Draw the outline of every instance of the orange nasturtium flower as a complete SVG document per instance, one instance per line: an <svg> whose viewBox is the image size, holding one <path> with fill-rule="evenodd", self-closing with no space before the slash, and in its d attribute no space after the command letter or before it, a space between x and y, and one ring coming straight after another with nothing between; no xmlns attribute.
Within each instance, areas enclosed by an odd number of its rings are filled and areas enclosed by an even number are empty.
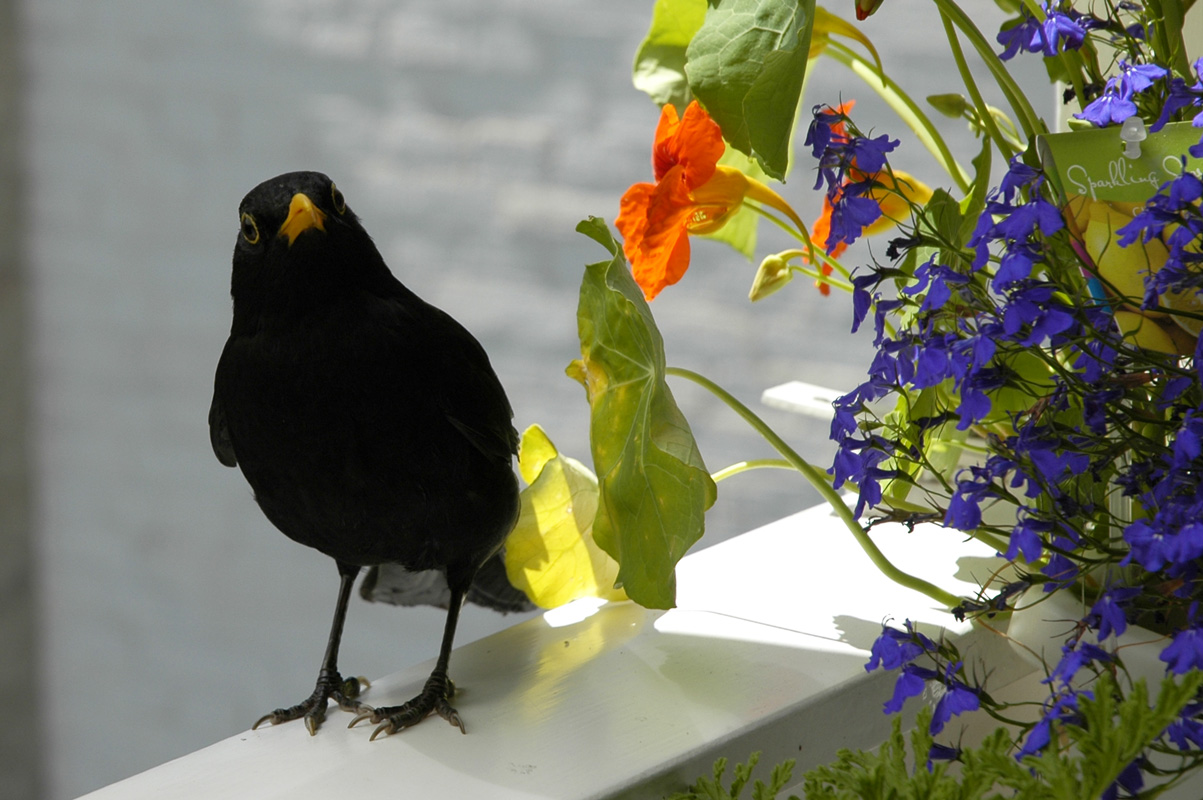
<svg viewBox="0 0 1203 800"><path fill-rule="evenodd" d="M866 195L877 203L882 213L878 219L863 229L862 235L868 236L890 230L910 214L911 204L924 205L931 199L933 193L931 188L915 177L901 170L884 170L869 174L851 167L848 171L846 183L858 183L870 179L875 183ZM827 252L833 206L829 195L825 194L821 214L812 227L810 236L813 246ZM831 258L838 258L849 246L843 241L838 241L828 254ZM855 104L854 99L843 103L833 112L845 116ZM844 121L831 125L833 135L846 136ZM816 281L816 286L824 296L829 294L830 288L824 281ZM820 268L823 275L830 275L833 267L823 262Z"/></svg>
<svg viewBox="0 0 1203 800"><path fill-rule="evenodd" d="M780 210L800 229L805 227L787 203L771 189L734 168L716 164L726 148L720 128L695 99L680 117L672 104L664 105L655 136L652 161L655 183L636 183L623 195L616 224L624 239L624 250L633 275L649 301L664 288L680 280L690 264L689 234L708 234L719 230L747 198Z"/></svg>

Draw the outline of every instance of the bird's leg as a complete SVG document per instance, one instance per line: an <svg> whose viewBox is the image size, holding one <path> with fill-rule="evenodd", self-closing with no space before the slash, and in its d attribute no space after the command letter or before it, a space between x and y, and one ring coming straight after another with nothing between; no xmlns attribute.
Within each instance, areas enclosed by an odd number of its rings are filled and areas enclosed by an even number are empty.
<svg viewBox="0 0 1203 800"><path fill-rule="evenodd" d="M466 595L466 589L452 589L444 633L436 665L419 694L400 706L385 707L364 710L350 723L350 727L365 719L379 724L370 738L374 740L380 734L389 735L416 724L431 714L436 713L466 734L465 727L458 713L449 702L454 693L454 685L448 677L448 665L459 614Z"/></svg>
<svg viewBox="0 0 1203 800"><path fill-rule="evenodd" d="M280 708L260 718L251 729L257 728L267 721L274 725L303 717L310 734L314 735L326 715L328 700L333 699L341 709L356 713L372 709L356 699L362 690L369 687L366 678L351 678L344 680L337 670L337 659L349 598L354 581L359 571L360 567L338 562L340 585L338 599L324 658L314 691L307 699L289 708Z"/></svg>

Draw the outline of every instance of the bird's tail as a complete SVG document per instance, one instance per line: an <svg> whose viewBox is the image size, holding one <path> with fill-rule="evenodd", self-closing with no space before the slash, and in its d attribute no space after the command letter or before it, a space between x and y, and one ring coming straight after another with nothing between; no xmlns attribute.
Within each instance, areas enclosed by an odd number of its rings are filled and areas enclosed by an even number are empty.
<svg viewBox="0 0 1203 800"><path fill-rule="evenodd" d="M450 590L444 573L440 570L410 571L397 564L381 564L370 568L360 587L360 594L365 600L405 606L427 605L446 609L450 601ZM506 574L503 552L499 552L484 563L477 573L467 595L467 601L502 613L526 612L535 610L535 606L522 591L511 584Z"/></svg>

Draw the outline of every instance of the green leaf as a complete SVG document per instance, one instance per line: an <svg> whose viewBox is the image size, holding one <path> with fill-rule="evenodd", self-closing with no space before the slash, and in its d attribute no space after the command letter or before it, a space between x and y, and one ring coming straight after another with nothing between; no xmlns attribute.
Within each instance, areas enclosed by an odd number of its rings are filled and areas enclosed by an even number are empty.
<svg viewBox="0 0 1203 800"><path fill-rule="evenodd" d="M703 24L687 48L685 70L692 91L723 130L724 137L731 146L756 159L771 178L783 180L788 170L789 148L808 59L814 15L814 0L781 3L774 0L711 0Z"/></svg>
<svg viewBox="0 0 1203 800"><path fill-rule="evenodd" d="M593 528L594 541L620 564L618 581L632 599L648 608L670 608L675 602L674 566L704 531L704 512L716 499L716 487L703 462L686 419L677 406L665 379L664 344L643 295L631 276L621 251L603 220L592 218L578 225L577 230L605 246L613 258L587 266L581 289L577 320L583 358L569 366L569 374L584 383L591 408L590 440L600 491L599 505Z"/></svg>
<svg viewBox="0 0 1203 800"><path fill-rule="evenodd" d="M942 244L958 242L962 216L959 204L945 189L937 188L924 208L922 223L926 233L935 235Z"/></svg>
<svg viewBox="0 0 1203 800"><path fill-rule="evenodd" d="M960 768L954 772L946 762L934 762L929 770L920 767L934 740L928 731L933 710L927 705L919 711L911 737L909 767L900 717L894 718L890 737L874 752L840 750L835 761L806 772L802 783L806 800L860 798L924 798L928 800L977 800L984 797L1020 797L1026 800L1078 800L1085 797L1099 797L1140 753L1146 754L1203 684L1203 674L1195 672L1163 679L1156 704L1150 706L1144 681L1137 682L1120 698L1116 680L1106 671L1091 686L1093 697L1082 695L1079 701L1080 722L1067 721L1054 723L1053 741L1038 754L1016 761L1012 731L1000 726L978 745L962 750ZM1197 770L1193 752L1179 755L1179 769ZM1161 770L1173 763L1165 749L1161 747ZM1142 797L1158 796L1160 787L1147 787ZM1149 771L1164 776L1173 773Z"/></svg>
<svg viewBox="0 0 1203 800"><path fill-rule="evenodd" d="M648 33L636 53L633 70L633 82L636 88L646 93L659 107L672 102L681 113L690 100L690 89L685 76L686 48L703 23L706 10L706 0L656 0Z"/></svg>
<svg viewBox="0 0 1203 800"><path fill-rule="evenodd" d="M981 152L972 162L975 171L970 193L960 204L960 210L963 216L962 224L955 245L963 248L971 236L985 207L989 187L992 162L992 144L988 137L983 137Z"/></svg>

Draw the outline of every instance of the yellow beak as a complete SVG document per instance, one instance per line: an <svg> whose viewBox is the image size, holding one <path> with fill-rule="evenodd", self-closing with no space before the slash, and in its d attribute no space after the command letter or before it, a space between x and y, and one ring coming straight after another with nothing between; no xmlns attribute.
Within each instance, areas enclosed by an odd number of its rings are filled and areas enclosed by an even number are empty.
<svg viewBox="0 0 1203 800"><path fill-rule="evenodd" d="M324 232L324 224L325 214L313 204L311 200L303 193L298 192L292 197L287 218L278 231L278 236L287 236L289 247L303 231L313 228Z"/></svg>

